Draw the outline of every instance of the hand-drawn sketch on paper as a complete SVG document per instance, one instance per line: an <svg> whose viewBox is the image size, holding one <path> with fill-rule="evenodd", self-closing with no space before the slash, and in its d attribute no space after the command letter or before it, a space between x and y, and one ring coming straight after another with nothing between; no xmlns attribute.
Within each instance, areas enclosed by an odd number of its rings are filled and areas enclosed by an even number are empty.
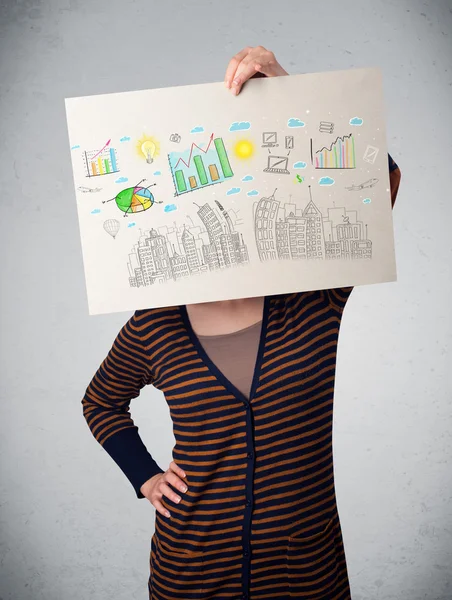
<svg viewBox="0 0 452 600"><path fill-rule="evenodd" d="M290 174L290 172L287 167L288 167L288 158L283 156L268 155L267 160L267 165L263 171L267 173L271 173L279 175L284 174Z"/></svg>
<svg viewBox="0 0 452 600"><path fill-rule="evenodd" d="M358 185L354 185L344 188L350 191L359 191L366 188L373 188L379 182L379 178L372 178Z"/></svg>
<svg viewBox="0 0 452 600"><path fill-rule="evenodd" d="M277 132L264 132L262 135L262 147L265 148L269 148L278 147L279 145L277 142Z"/></svg>
<svg viewBox="0 0 452 600"><path fill-rule="evenodd" d="M319 132L324 133L333 134L334 130L334 123L330 122L322 121L321 120L319 128Z"/></svg>
<svg viewBox="0 0 452 600"><path fill-rule="evenodd" d="M156 203L162 203L162 201L156 201L149 188L155 186L155 183L145 187L140 185L146 180L142 179L137 185L124 189L112 198L103 202L103 204L110 202L114 200L118 208L123 212L125 218L130 213L134 213L143 212L149 209Z"/></svg>
<svg viewBox="0 0 452 600"><path fill-rule="evenodd" d="M372 243L367 237L367 225L358 220L356 211L347 211L345 207L337 208L328 208L325 217L312 200L311 186L308 186L310 198L306 206L300 207L295 203L282 203L275 198L276 188L271 196L262 198L256 203L254 213L256 247L261 261L296 259L334 260L341 259L372 259Z"/></svg>
<svg viewBox="0 0 452 600"><path fill-rule="evenodd" d="M97 150L85 151L83 156L86 176L88 177L92 177L111 174L119 172L118 160L115 148L109 147L110 139L101 150Z"/></svg>
<svg viewBox="0 0 452 600"><path fill-rule="evenodd" d="M313 141L311 138L311 162L316 169L356 169L355 144L353 134L349 134L341 137L337 137L335 141L329 147L325 146L318 150L313 155Z"/></svg>
<svg viewBox="0 0 452 600"><path fill-rule="evenodd" d="M371 145L368 145L365 151L363 158L363 160L372 165L375 163L377 156L379 152L379 149Z"/></svg>
<svg viewBox="0 0 452 600"><path fill-rule="evenodd" d="M104 230L114 239L115 239L117 234L118 234L120 227L120 222L115 219L110 219L106 221L105 221L103 225Z"/></svg>
<svg viewBox="0 0 452 600"><path fill-rule="evenodd" d="M214 138L213 132L205 149L193 142L190 149L184 152L171 152L168 156L169 163L174 183L176 196L208 186L223 182L227 178L231 178L233 174L226 149L222 137Z"/></svg>
<svg viewBox="0 0 452 600"><path fill-rule="evenodd" d="M346 286L395 280L395 263L381 76L377 68L249 80L244 93L234 97L218 83L67 99L68 127L89 304L91 314ZM102 185L85 185L91 177L102 177Z"/></svg>
<svg viewBox="0 0 452 600"><path fill-rule="evenodd" d="M144 157L147 164L151 164L154 162L154 158L158 157L160 152L160 144L158 140L153 136L144 135L137 141L137 151L140 158Z"/></svg>
<svg viewBox="0 0 452 600"><path fill-rule="evenodd" d="M248 251L241 233L234 229L237 222L234 212L228 213L219 202L215 201L216 207L208 203L201 206L197 205L197 215L203 227L185 223L181 226L164 227L151 230L142 235L129 256L128 266L129 274L129 286L134 287L146 286L200 274L215 270L240 266L249 263Z"/></svg>

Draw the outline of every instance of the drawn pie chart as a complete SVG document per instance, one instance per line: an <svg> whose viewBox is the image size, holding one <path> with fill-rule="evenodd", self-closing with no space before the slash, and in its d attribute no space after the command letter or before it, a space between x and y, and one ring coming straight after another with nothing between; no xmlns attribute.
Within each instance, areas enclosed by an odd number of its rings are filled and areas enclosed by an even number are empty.
<svg viewBox="0 0 452 600"><path fill-rule="evenodd" d="M115 200L117 205L120 210L126 213L136 213L145 211L152 207L155 201L153 195L149 189L137 186L129 188L123 190L116 196Z"/></svg>

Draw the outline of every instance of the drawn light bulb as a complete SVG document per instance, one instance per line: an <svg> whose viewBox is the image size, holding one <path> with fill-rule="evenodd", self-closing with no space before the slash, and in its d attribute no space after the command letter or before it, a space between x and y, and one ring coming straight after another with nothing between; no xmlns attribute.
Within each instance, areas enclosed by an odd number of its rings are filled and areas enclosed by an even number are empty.
<svg viewBox="0 0 452 600"><path fill-rule="evenodd" d="M156 146L152 141L148 140L144 142L143 142L141 146L141 150L148 164L152 164L156 150Z"/></svg>

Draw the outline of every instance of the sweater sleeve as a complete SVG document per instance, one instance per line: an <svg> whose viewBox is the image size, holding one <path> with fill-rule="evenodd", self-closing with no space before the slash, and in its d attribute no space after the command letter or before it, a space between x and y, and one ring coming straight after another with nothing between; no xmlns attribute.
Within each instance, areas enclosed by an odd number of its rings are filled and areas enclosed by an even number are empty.
<svg viewBox="0 0 452 600"><path fill-rule="evenodd" d="M147 450L130 415L129 406L132 399L137 397L144 386L152 383L153 379L149 369L145 348L140 335L140 330L135 313L123 327L117 336L109 352L92 379L82 400L83 414L94 437L117 464L132 484L138 498L145 498L140 491L142 484L155 474L164 472L157 464Z"/></svg>

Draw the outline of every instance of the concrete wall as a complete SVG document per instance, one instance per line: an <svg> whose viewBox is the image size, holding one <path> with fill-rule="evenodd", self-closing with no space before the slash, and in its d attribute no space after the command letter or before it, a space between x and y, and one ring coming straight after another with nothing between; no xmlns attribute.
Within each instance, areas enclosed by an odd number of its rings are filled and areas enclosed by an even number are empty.
<svg viewBox="0 0 452 600"><path fill-rule="evenodd" d="M81 414L80 398L128 314L88 317L86 296L63 101L65 97L222 80L228 59L245 45L266 45L291 73L380 65L384 72L389 147L404 176L394 215L399 276L398 283L356 288L345 312L340 341L334 433L337 492L354 600L446 600L452 597L451 253L451 210L452 0L245 1L67 0L3 0L0 5L0 75L1 329L1 536L0 599L5 600L146 600L150 537L154 527L154 509L148 502L137 500L128 481L92 438ZM173 440L167 406L156 390L148 389L131 406L145 441L162 467L170 462Z"/></svg>

